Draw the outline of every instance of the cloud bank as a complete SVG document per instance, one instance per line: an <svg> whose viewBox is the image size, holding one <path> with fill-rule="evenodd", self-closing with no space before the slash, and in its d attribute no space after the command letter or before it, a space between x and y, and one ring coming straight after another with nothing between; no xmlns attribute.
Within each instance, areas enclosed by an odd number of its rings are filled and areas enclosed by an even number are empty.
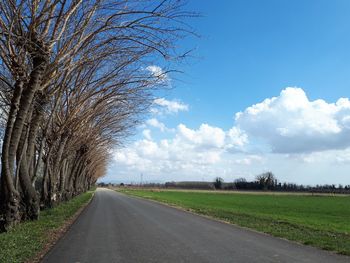
<svg viewBox="0 0 350 263"><path fill-rule="evenodd" d="M287 176L291 169L297 165L305 165L301 170L309 169L308 174L314 172L314 176L321 172L316 168L329 169L326 167L345 167L350 164L350 102L348 98L340 98L334 104L321 99L315 100L310 100L301 88L290 87L281 91L278 96L266 99L235 114L234 122L231 129L226 130L209 124L205 122L194 128L182 123L170 128L165 125L167 118L175 118L179 112L187 112L190 106L178 100L168 100L161 98L154 100L155 106L152 117L146 121L142 131L143 137L127 147L114 152L114 163L120 171L126 174L145 172L149 174L157 175L161 178L167 177L173 180L179 180L201 179L205 176L211 177L220 176L229 178L242 176L248 177L267 170L280 171L283 176ZM161 137L151 136L160 132ZM157 118L162 116L162 122Z"/></svg>
<svg viewBox="0 0 350 263"><path fill-rule="evenodd" d="M238 130L234 130L225 131L220 128L211 126L207 124L203 124L197 129L191 129L183 124L179 124L175 130L175 134L173 138L169 139L165 139L158 141L152 140L150 130L146 129L143 132L144 138L137 141L127 148L119 150L114 154L114 160L120 165L127 165L129 170L148 171L154 173L163 173L180 171L187 174L202 170L206 167L218 163L222 161L222 157L228 150L233 148L240 149L247 141L247 137ZM251 158L249 164L253 161L258 159Z"/></svg>
<svg viewBox="0 0 350 263"><path fill-rule="evenodd" d="M350 102L348 98L341 98L335 103L329 103L320 99L314 101L310 101L304 91L300 88L286 88L276 97L266 99L262 102L249 107L242 112L237 113L235 119L236 125L251 137L259 138L266 142L274 153L306 153L337 149L343 149L350 146Z"/></svg>

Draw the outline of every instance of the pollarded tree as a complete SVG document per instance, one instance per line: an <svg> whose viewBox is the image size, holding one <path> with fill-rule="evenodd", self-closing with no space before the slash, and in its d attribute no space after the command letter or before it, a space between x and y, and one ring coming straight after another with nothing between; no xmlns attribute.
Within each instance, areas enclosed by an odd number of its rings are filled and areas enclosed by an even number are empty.
<svg viewBox="0 0 350 263"><path fill-rule="evenodd" d="M46 191L51 200L61 195L66 181L73 180L76 186L88 184L86 179L90 177L90 183L97 178L91 172L101 175L104 168L95 161L90 149L95 146L103 150L106 142L111 143L136 123L136 116L150 103L150 90L155 84L154 79L162 77L151 75L145 69L154 61L161 59L169 61L175 54L174 43L189 31L183 23L182 18L192 14L182 11L182 1L172 0L158 1L116 0L3 0L0 4L0 58L2 70L0 74L0 101L6 115L6 122L2 147L0 195L0 228L4 231L24 219L37 219L39 211L39 200L37 192L33 185L38 177L42 176L44 196ZM116 106L111 108L118 118L114 119L104 114L113 102ZM100 150L95 156L105 164L106 157ZM94 133L85 138L90 128ZM120 122L122 116L129 121Z"/></svg>

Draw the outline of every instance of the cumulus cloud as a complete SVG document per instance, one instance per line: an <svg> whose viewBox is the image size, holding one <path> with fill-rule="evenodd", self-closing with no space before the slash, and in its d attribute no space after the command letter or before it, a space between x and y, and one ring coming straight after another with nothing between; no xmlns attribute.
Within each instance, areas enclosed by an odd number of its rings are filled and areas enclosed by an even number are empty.
<svg viewBox="0 0 350 263"><path fill-rule="evenodd" d="M193 130L189 128L187 128L184 124L180 124L179 126L178 124L178 136L190 143L197 146L201 146L205 148L219 148L224 147L226 134L225 133L222 129L217 127L213 127L207 124L201 124L198 130Z"/></svg>
<svg viewBox="0 0 350 263"><path fill-rule="evenodd" d="M152 140L151 131L148 129L144 129L142 133L144 137L148 140Z"/></svg>
<svg viewBox="0 0 350 263"><path fill-rule="evenodd" d="M153 102L156 107L158 108L154 107L150 110L155 114L160 113L177 113L183 111L188 111L189 107L188 105L183 103L179 101L173 100L167 100L164 98L158 98L153 101Z"/></svg>
<svg viewBox="0 0 350 263"><path fill-rule="evenodd" d="M157 128L161 131L163 132L166 131L171 131L171 129L167 128L165 124L161 122L157 119L155 118L151 118L146 121L146 124L152 127Z"/></svg>
<svg viewBox="0 0 350 263"><path fill-rule="evenodd" d="M204 123L194 128L181 123L174 128L169 128L158 119L168 117L168 113L175 113L188 110L188 105L179 101L160 98L154 101L154 113L164 114L148 119L142 129L143 138L135 142L128 147L115 151L113 155L118 174L124 174L127 178L130 174L145 173L158 176L157 180L211 180L217 176L221 176L227 180L242 177L253 179L256 174L269 170L273 170L281 180L293 181L298 180L307 183L314 182L323 172L323 178L329 178L329 172L346 175L350 164L350 101L346 98L341 98L333 104L322 99L310 100L302 89L296 87L283 89L278 96L266 99L236 114L232 128L227 130ZM162 137L167 136L166 139L158 139L150 134L153 127L163 132Z"/></svg>
<svg viewBox="0 0 350 263"><path fill-rule="evenodd" d="M260 103L254 105L241 112L237 113L235 119L237 126L251 137L262 138L271 148L272 152L279 153L303 153L319 151L323 151L331 149L341 149L350 146L350 101L346 98L341 98L335 103L328 103L322 99L310 101L304 91L300 88L292 88L291 87L283 90L278 97L269 98Z"/></svg>
<svg viewBox="0 0 350 263"><path fill-rule="evenodd" d="M178 134L177 136L182 138L188 142L199 147L204 148L240 148L245 145L248 141L246 134L240 130L236 127L234 127L228 131L224 131L224 130L218 127L214 127L207 124L201 124L197 130L190 129L183 124L179 124L177 130L178 128Z"/></svg>
<svg viewBox="0 0 350 263"><path fill-rule="evenodd" d="M199 129L192 129L183 124L179 124L176 129L175 133L172 138L156 141L152 140L149 130L143 130L144 139L139 140L129 147L119 150L115 153L114 158L118 165L127 165L129 169L141 170L146 169L155 173L165 173L169 171L187 173L187 174L199 172L223 161L222 155L228 154L228 150L233 147L239 149L247 142L246 136L238 129L233 132L231 130L225 131L220 128L204 124L200 125ZM250 162L259 159L253 157L249 157Z"/></svg>
<svg viewBox="0 0 350 263"><path fill-rule="evenodd" d="M157 78L160 83L165 83L169 81L169 77L167 73L160 67L156 65L152 65L147 67L146 66L146 70L150 72L152 77Z"/></svg>

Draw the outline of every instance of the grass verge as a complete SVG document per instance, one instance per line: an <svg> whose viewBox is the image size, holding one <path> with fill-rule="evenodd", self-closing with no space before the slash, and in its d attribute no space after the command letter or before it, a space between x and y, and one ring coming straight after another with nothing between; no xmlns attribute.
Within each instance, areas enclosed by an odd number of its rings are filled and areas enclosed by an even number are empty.
<svg viewBox="0 0 350 263"><path fill-rule="evenodd" d="M305 196L289 195L239 194L207 193L192 191L161 191L124 189L119 191L131 195L154 200L183 208L190 211L222 220L226 222L253 229L279 237L328 250L334 251L340 254L350 255L350 226L349 222L350 214L350 196Z"/></svg>
<svg viewBox="0 0 350 263"><path fill-rule="evenodd" d="M21 223L10 231L9 232L0 234L0 263L19 263L36 261L38 256L45 248L47 249L50 243L60 236L60 234L66 227L67 222L73 218L76 213L90 201L93 195L94 191L89 191L78 196L67 202L61 204L54 208L41 211L39 220Z"/></svg>

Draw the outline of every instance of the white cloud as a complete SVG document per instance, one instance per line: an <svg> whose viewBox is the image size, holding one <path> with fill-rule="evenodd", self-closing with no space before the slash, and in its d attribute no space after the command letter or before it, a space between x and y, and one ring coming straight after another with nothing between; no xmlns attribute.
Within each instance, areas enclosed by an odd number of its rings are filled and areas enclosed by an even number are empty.
<svg viewBox="0 0 350 263"><path fill-rule="evenodd" d="M148 70L150 72L152 77L157 78L159 83L165 83L169 81L169 77L167 73L160 67L156 65L153 65L149 66L145 69Z"/></svg>
<svg viewBox="0 0 350 263"><path fill-rule="evenodd" d="M227 135L230 140L229 146L228 144L227 146L231 148L232 148L236 146L243 146L248 143L248 138L247 134L238 128L237 127L233 127L228 131Z"/></svg>
<svg viewBox="0 0 350 263"><path fill-rule="evenodd" d="M183 124L179 124L176 129L175 133L172 138L156 141L152 140L150 133L147 129L143 131L144 139L139 140L129 147L119 150L113 155L118 167L122 166L139 171L146 169L149 172L155 174L167 173L196 174L210 170L212 165L216 165L226 160L227 157L223 158L224 155L229 155L229 149L234 148L239 149L243 147L246 141L246 137L241 134L238 130L234 133L231 131L225 131L220 128L211 126L207 124L203 124L197 129L190 129ZM253 163L255 157L249 157Z"/></svg>
<svg viewBox="0 0 350 263"><path fill-rule="evenodd" d="M221 176L227 181L242 177L252 180L254 176L264 171L272 170L280 180L285 181L311 184L316 183L334 183L335 177L341 182L348 181L348 171L350 167L350 101L346 98L340 98L336 103L330 103L323 100L310 100L301 88L286 88L276 97L266 99L236 114L235 122L232 128L227 130L204 123L195 128L190 127L181 123L174 129L169 128L157 118L152 118L146 121L143 132L143 138L135 142L128 147L114 152L114 157L117 173L128 178L129 175L143 173L149 175L149 180L156 179L161 181L172 180L211 180L217 176ZM188 110L188 106L178 101L170 101L160 97L153 104L159 106L154 113L175 113ZM156 128L163 132L162 137L168 136L166 140L151 137L151 128Z"/></svg>
<svg viewBox="0 0 350 263"><path fill-rule="evenodd" d="M238 150L242 149L248 142L247 135L236 127L234 127L228 131L224 131L224 130L218 127L211 126L207 124L201 124L198 130L194 130L187 127L183 124L179 124L177 128L178 131L177 136L190 143L200 148L209 149L207 148L228 149L234 148Z"/></svg>
<svg viewBox="0 0 350 263"><path fill-rule="evenodd" d="M162 132L166 131L170 131L172 129L167 128L164 123L160 122L159 120L155 118L151 118L146 121L146 124L152 127L157 128Z"/></svg>
<svg viewBox="0 0 350 263"><path fill-rule="evenodd" d="M201 124L198 130L194 130L187 128L184 124L180 124L179 126L178 124L178 135L182 137L182 138L195 145L206 147L222 148L224 146L226 134L225 133L222 129L217 127L213 127L207 124Z"/></svg>
<svg viewBox="0 0 350 263"><path fill-rule="evenodd" d="M237 164L250 165L257 163L262 163L264 162L264 158L262 156L254 155L248 155L248 156L244 158L237 159L236 158L234 162Z"/></svg>
<svg viewBox="0 0 350 263"><path fill-rule="evenodd" d="M160 107L158 108L153 108L152 107L151 112L156 113L177 113L183 111L188 111L189 107L188 105L183 103L179 101L173 100L167 100L164 98L158 98L153 101L154 105Z"/></svg>
<svg viewBox="0 0 350 263"><path fill-rule="evenodd" d="M335 103L328 103L323 100L310 101L303 90L299 88L286 88L281 92L279 96L267 99L262 102L249 107L244 111L236 114L236 124L240 129L245 131L250 137L262 138L270 146L272 151L276 153L298 153L320 151L350 147L350 101L346 98L341 98Z"/></svg>
<svg viewBox="0 0 350 263"><path fill-rule="evenodd" d="M152 140L151 133L152 132L148 129L144 129L142 133L144 137L148 140Z"/></svg>
<svg viewBox="0 0 350 263"><path fill-rule="evenodd" d="M334 150L329 150L325 151L308 153L295 154L291 154L285 155L289 158L287 159L295 160L299 162L303 162L309 164L318 164L323 163L323 164L327 163L334 167L341 165L345 165L350 164L350 148L346 148L348 149Z"/></svg>

